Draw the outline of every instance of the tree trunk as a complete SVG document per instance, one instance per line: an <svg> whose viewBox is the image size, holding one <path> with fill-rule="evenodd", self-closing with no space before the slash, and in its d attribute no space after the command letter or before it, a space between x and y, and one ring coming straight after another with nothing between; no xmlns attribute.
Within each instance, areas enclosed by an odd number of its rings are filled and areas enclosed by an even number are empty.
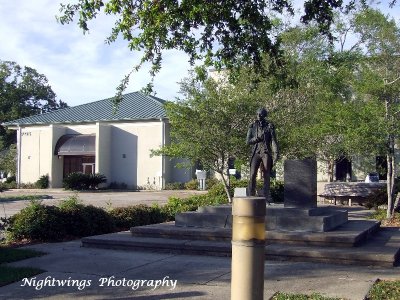
<svg viewBox="0 0 400 300"><path fill-rule="evenodd" d="M395 166L394 145L394 137L390 135L388 145L389 147L387 157L387 196L388 200L387 205L387 218L391 218L393 216L394 210L394 196L395 172Z"/></svg>
<svg viewBox="0 0 400 300"><path fill-rule="evenodd" d="M385 99L385 112L386 110L385 117L386 121L388 124L389 130L387 139L387 217L388 219L392 217L394 205L394 186L395 174L394 161L395 163L394 154L394 136L391 134L392 130L392 126L390 126L390 104L388 99Z"/></svg>
<svg viewBox="0 0 400 300"><path fill-rule="evenodd" d="M387 218L390 218L391 216L393 199L392 196L392 190L393 186L392 181L392 168L391 157L389 153L387 156Z"/></svg>
<svg viewBox="0 0 400 300"><path fill-rule="evenodd" d="M328 161L328 182L333 182L334 172L334 164L335 166L334 160L330 159Z"/></svg>
<svg viewBox="0 0 400 300"><path fill-rule="evenodd" d="M228 180L225 178L223 170L220 174L221 175L224 186L224 189L228 198L228 202L231 203L232 203L232 198L229 191L229 186L230 188L229 181L229 174L228 176Z"/></svg>
<svg viewBox="0 0 400 300"><path fill-rule="evenodd" d="M394 204L393 213L397 211L398 212L400 208L400 195L397 195L396 199Z"/></svg>

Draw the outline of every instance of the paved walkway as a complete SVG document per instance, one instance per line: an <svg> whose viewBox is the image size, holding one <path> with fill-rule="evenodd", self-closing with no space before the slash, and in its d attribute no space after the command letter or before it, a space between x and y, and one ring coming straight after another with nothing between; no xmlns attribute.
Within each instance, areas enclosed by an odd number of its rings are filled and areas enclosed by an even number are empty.
<svg viewBox="0 0 400 300"><path fill-rule="evenodd" d="M80 248L80 240L71 242L33 245L26 248L46 251L48 255L17 262L10 264L16 266L27 266L43 268L47 271L27 281L22 281L0 288L0 299L140 299L144 300L157 299L200 299L204 300L219 299L230 299L230 258L121 251L86 248ZM400 279L400 268L377 268L297 262L279 262L265 261L264 299L269 299L276 291L311 294L315 292L331 297L338 297L351 300L362 300L376 279ZM65 284L71 286L60 286L59 280L66 280ZM143 285L136 290L137 285Z"/></svg>
<svg viewBox="0 0 400 300"><path fill-rule="evenodd" d="M105 208L111 205L111 207L123 207L138 204L149 204L147 205L157 204L161 205L167 203L169 197L174 196L184 198L194 194L201 194L206 192L198 191L179 190L169 191L108 191L110 190L90 192L84 191L80 192L66 191L62 189L16 189L7 191L0 193L0 217L8 216L8 217L16 213L29 204L29 200L13 200L13 198L25 195L32 195L43 196L43 203L49 205L58 205L60 201L76 194L80 200L85 204L92 205Z"/></svg>
<svg viewBox="0 0 400 300"><path fill-rule="evenodd" d="M27 266L41 268L47 271L24 281L20 281L0 288L0 299L136 299L140 300L163 299L197 299L206 300L217 299L221 300L230 299L230 271L231 259L227 257L216 257L153 253L134 251L109 250L88 248L82 248L80 240L61 243L50 243L27 246L29 248L44 251L48 255L16 262L11 264L15 266ZM362 300L376 279L400 279L400 268L389 268L363 267L299 262L281 262L265 261L264 299L269 299L276 291L311 294L315 292L331 297L338 297L350 300ZM185 191L164 191L160 192L131 192L111 193L107 192L79 193L79 197L84 203L102 206L111 201L113 207L142 203L165 203L170 195L186 196L192 193ZM49 204L54 204L74 193L59 190L35 190L39 195L45 191L50 198L43 201ZM27 205L28 201L9 201L3 202L6 213L15 212ZM361 208L351 208L351 213L361 218L365 217L366 212ZM24 190L4 192L1 196L26 194ZM64 286L60 285L64 279Z"/></svg>

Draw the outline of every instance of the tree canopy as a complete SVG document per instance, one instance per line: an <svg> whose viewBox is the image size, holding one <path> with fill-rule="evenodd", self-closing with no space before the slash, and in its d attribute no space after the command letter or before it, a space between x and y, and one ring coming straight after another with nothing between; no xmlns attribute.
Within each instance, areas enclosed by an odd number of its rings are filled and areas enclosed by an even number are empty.
<svg viewBox="0 0 400 300"><path fill-rule="evenodd" d="M46 76L37 72L35 69L28 67L21 67L16 62L4 61L0 61L0 123L37 114L37 113L46 112L57 109L67 107L65 102L56 99L56 95L48 83ZM11 144L15 143L15 133L0 126L0 150L7 149Z"/></svg>
<svg viewBox="0 0 400 300"><path fill-rule="evenodd" d="M276 57L280 56L280 39L274 34L277 23L277 16L287 13L294 15L293 4L288 0L268 0L258 1L236 0L217 0L213 1L191 0L167 0L163 1L145 0L79 0L73 4L61 4L58 20L62 24L70 23L77 19L78 26L85 32L89 31L89 23L101 14L112 15L117 18L106 41L111 44L120 37L126 40L131 51L142 51L143 55L141 59L133 69L137 70L146 62L150 62L152 66L150 72L153 77L160 69L162 64L163 51L173 49L180 50L187 54L191 65L198 61L208 66L233 69L243 64L256 66L258 70L262 70L262 58L265 53ZM348 10L352 8L356 2L366 3L362 0L352 0L345 4L343 0L306 0L304 6L301 21L307 24L315 22L322 33L330 37L330 27L334 18L334 12L341 9ZM129 74L122 82L118 89L121 94L129 80Z"/></svg>
<svg viewBox="0 0 400 300"><path fill-rule="evenodd" d="M247 131L247 126L256 116L256 112L262 103L257 98L249 98L247 86L237 85L233 86L225 82L219 82L213 79L202 80L204 73L199 76L193 75L181 82L181 88L185 97L179 101L167 103L166 110L171 128L171 143L153 154L162 154L172 157L185 158L193 164L198 163L205 169L219 174L225 184L227 196L231 199L228 190L229 184L228 163L231 158L243 161L247 160L248 148L244 141Z"/></svg>
<svg viewBox="0 0 400 300"><path fill-rule="evenodd" d="M213 66L218 70L225 69L232 76L230 86L219 87L210 82L199 85L193 81L185 101L171 104L169 112L172 128L178 135L174 137L178 143L188 139L186 124L195 119L199 121L192 124L194 132L207 137L201 144L195 140L188 144L171 146L164 151L191 159L220 147L219 135L224 135L216 116L228 121L222 106L238 105L246 115L246 102L252 105L254 99L270 108L272 121L276 124L284 155L296 157L314 156L331 162L341 156L385 154L393 171L395 159L393 154L395 141L399 134L398 130L400 69L398 51L400 45L399 32L396 23L379 12L368 8L371 1L361 0L304 0L301 23L289 22L285 29L279 18L286 12L295 16L291 2L283 0L262 0L258 1L234 0L221 1L177 0L156 1L152 0L78 0L73 4L61 4L59 20L63 25L77 20L78 26L87 33L90 21L102 14L113 15L116 21L106 42L111 43L121 37L127 41L130 50L143 52L143 56L133 70L137 70L146 62L150 62L152 77L161 69L164 50L177 49L188 55L189 63L199 62L205 66ZM206 124L212 124L217 144L208 143L213 136L199 129ZM123 91L129 80L129 73L118 88L119 94ZM215 113L203 109L215 106ZM396 0L386 3L391 6L398 4ZM356 42L352 45L347 46L350 41L349 36ZM236 92L241 100L235 103ZM210 163L217 170L224 168ZM225 149L229 155L223 155L224 159L233 153ZM244 96L240 88L247 92Z"/></svg>

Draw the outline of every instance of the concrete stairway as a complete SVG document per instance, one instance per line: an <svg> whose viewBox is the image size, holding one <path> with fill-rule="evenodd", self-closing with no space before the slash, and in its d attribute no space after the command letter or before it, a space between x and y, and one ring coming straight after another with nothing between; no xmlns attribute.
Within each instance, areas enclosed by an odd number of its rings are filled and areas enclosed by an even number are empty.
<svg viewBox="0 0 400 300"><path fill-rule="evenodd" d="M347 264L381 266L397 266L400 260L400 228L381 228L379 222L357 218L357 214L353 214L348 221L332 230L327 232L320 232L304 231L300 232L279 230L266 230L267 241L265 248L265 259L325 262L339 264ZM231 256L231 231L229 219L225 213L220 215L225 217L215 217L214 208L201 208L196 214L203 215L203 219L197 217L202 227L182 226L184 221L177 216L178 227L174 222L136 227L132 228L130 232L125 232L82 238L83 247L93 247L134 250L195 254L219 256ZM225 222L220 221L225 218Z"/></svg>

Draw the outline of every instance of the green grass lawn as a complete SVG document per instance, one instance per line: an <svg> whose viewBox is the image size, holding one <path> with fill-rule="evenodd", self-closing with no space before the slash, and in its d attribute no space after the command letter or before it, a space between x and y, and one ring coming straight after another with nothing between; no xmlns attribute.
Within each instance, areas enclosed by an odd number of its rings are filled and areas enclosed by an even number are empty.
<svg viewBox="0 0 400 300"><path fill-rule="evenodd" d="M396 300L400 299L400 280L393 281L385 280L378 280L373 286L370 291L366 299L369 300Z"/></svg>
<svg viewBox="0 0 400 300"><path fill-rule="evenodd" d="M19 195L15 196L0 196L0 202L9 202L14 201L31 200L36 200L49 199L49 196L47 195Z"/></svg>
<svg viewBox="0 0 400 300"><path fill-rule="evenodd" d="M0 287L8 284L22 280L24 278L28 278L33 276L44 272L44 270L39 269L35 268L21 267L12 267L4 265L0 265Z"/></svg>
<svg viewBox="0 0 400 300"><path fill-rule="evenodd" d="M343 300L343 298L332 298L323 296L315 293L310 295L296 294L290 294L286 293L278 292L270 299L273 300Z"/></svg>
<svg viewBox="0 0 400 300"><path fill-rule="evenodd" d="M372 287L368 294L366 300L400 300L400 280L391 281L389 280L378 280ZM342 298L336 298L326 297L319 294L306 295L300 294L292 294L277 292L270 300L346 300Z"/></svg>
<svg viewBox="0 0 400 300"><path fill-rule="evenodd" d="M2 264L21 260L33 257L41 256L45 254L45 253L37 251L26 249L11 248L5 247L0 247L0 264Z"/></svg>
<svg viewBox="0 0 400 300"><path fill-rule="evenodd" d="M4 264L7 263L17 261L33 257L41 256L45 254L45 253L32 250L24 249L9 248L5 247L0 247L0 287L23 279L24 278L28 278L41 273L45 271L40 269L35 268L21 267L12 267Z"/></svg>

